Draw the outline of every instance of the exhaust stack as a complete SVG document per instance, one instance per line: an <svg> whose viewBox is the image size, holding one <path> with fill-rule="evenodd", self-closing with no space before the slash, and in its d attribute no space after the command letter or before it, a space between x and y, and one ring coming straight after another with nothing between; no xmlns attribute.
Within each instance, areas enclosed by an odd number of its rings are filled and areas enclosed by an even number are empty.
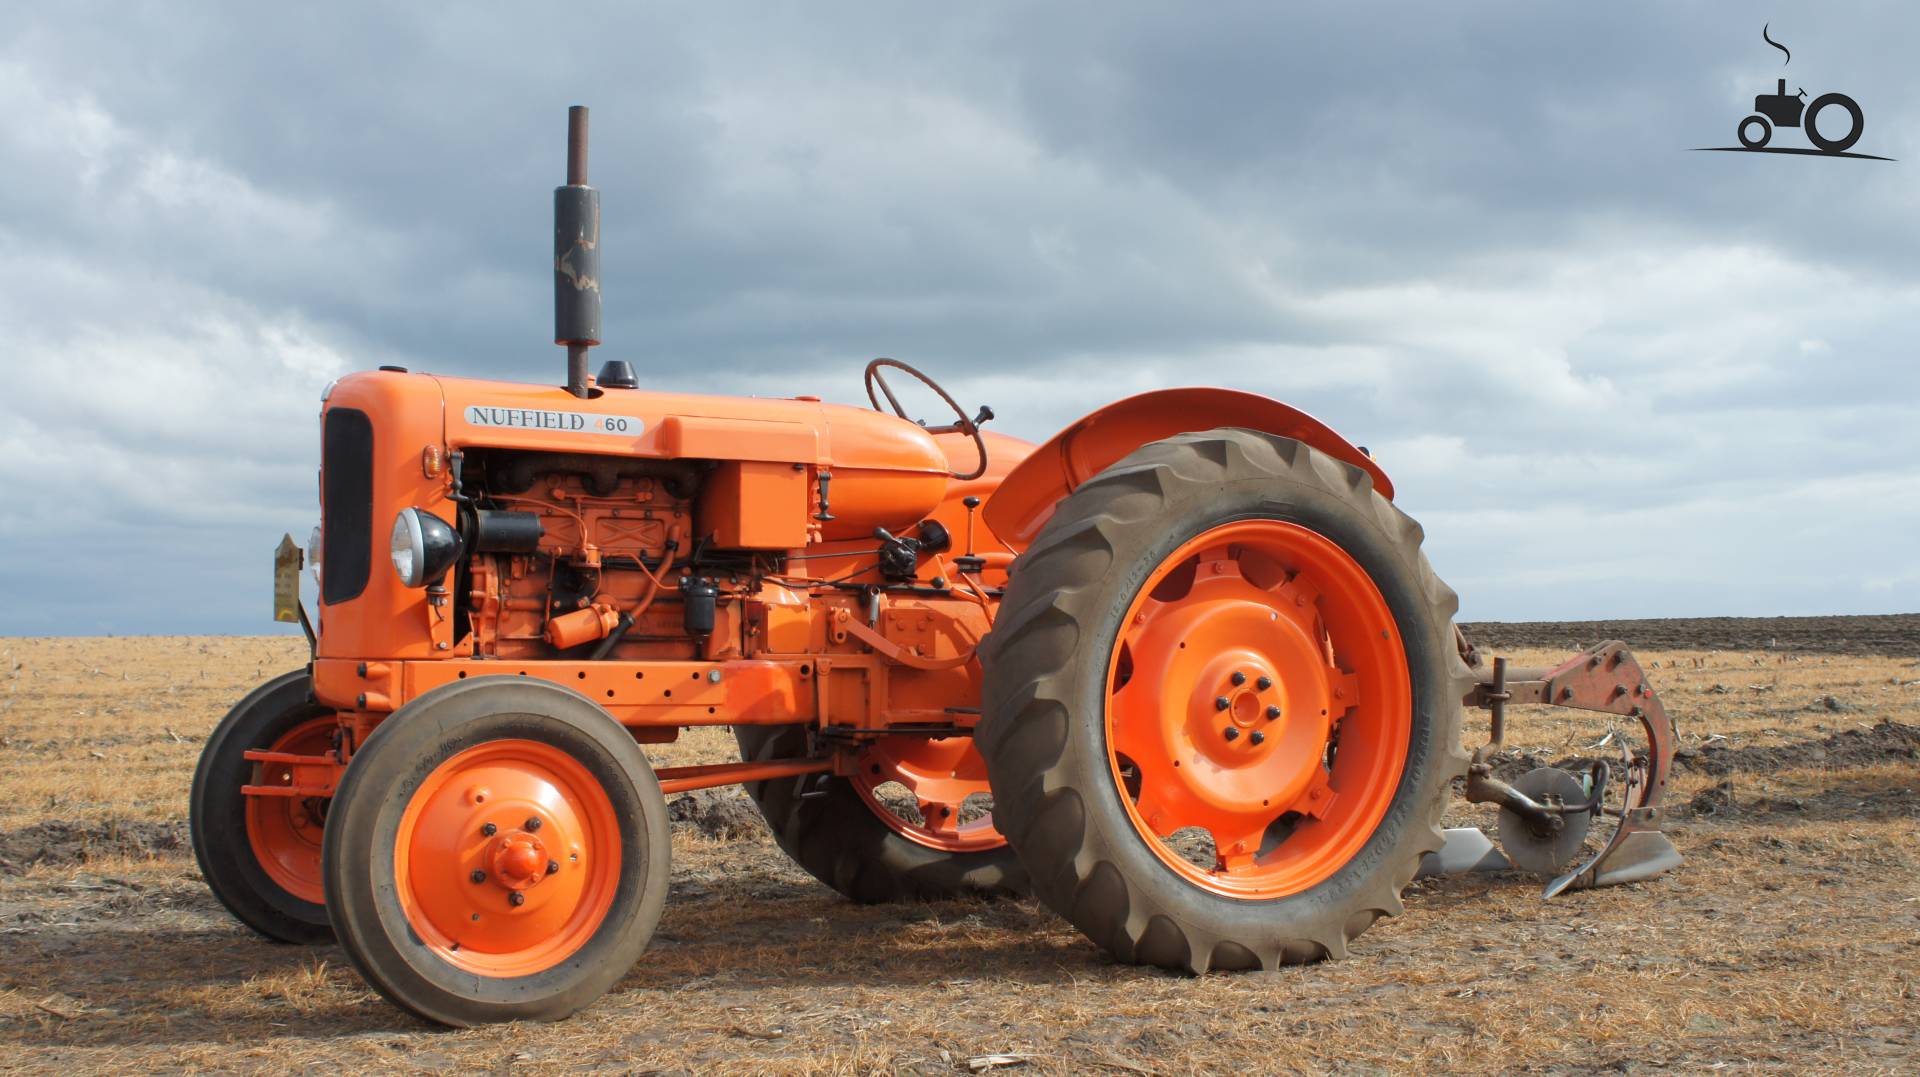
<svg viewBox="0 0 1920 1077"><path fill-rule="evenodd" d="M601 319L599 232L599 191L587 185L588 108L572 105L569 115L566 185L556 188L554 196L555 343L567 348L567 390L582 399L588 396L587 349L600 343Z"/></svg>

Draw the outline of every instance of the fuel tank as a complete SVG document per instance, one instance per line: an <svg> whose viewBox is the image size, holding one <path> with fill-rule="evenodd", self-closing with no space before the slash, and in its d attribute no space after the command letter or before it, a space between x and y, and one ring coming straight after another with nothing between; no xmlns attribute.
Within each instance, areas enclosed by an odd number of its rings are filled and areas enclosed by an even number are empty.
<svg viewBox="0 0 1920 1077"><path fill-rule="evenodd" d="M816 397L774 398L691 395L614 388L598 389L590 399L576 398L561 387L419 375L378 373L353 376L410 378L435 381L444 400L445 441L449 450L480 447L653 458L787 463L827 474L831 521L819 521L825 539L866 538L878 527L900 529L922 520L941 503L951 480L947 455L926 431L914 423L866 409L823 402Z"/></svg>

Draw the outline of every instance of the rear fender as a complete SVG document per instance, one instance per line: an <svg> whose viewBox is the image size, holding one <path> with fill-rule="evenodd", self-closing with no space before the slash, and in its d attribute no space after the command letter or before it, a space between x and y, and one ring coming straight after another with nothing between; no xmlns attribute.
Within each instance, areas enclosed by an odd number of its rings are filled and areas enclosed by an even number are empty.
<svg viewBox="0 0 1920 1077"><path fill-rule="evenodd" d="M1366 470L1380 494L1391 500L1394 490L1387 476L1372 459L1323 423L1304 412L1267 397L1235 390L1196 387L1154 391L1119 400L1070 424L1010 471L981 510L984 520L1005 543L1023 550L1050 518L1057 504L1079 485L1143 445L1181 433L1227 427L1252 429L1300 441L1330 456Z"/></svg>

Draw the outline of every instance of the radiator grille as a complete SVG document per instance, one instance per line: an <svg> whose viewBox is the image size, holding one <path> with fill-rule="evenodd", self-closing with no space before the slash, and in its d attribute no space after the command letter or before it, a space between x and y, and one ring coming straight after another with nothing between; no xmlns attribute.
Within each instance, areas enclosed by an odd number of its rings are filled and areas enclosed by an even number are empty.
<svg viewBox="0 0 1920 1077"><path fill-rule="evenodd" d="M323 433L322 536L322 604L335 604L357 598L367 586L372 559L373 469L373 427L366 413L357 409L337 407L328 411Z"/></svg>

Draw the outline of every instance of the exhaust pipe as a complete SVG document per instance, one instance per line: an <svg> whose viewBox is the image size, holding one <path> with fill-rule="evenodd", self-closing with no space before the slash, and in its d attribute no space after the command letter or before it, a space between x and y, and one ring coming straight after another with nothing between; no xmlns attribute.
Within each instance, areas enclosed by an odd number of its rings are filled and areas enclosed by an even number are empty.
<svg viewBox="0 0 1920 1077"><path fill-rule="evenodd" d="M588 398L587 349L600 343L601 319L599 232L599 191L587 185L588 108L572 105L569 114L566 185L556 188L554 196L555 343L567 348L567 390L577 397Z"/></svg>

